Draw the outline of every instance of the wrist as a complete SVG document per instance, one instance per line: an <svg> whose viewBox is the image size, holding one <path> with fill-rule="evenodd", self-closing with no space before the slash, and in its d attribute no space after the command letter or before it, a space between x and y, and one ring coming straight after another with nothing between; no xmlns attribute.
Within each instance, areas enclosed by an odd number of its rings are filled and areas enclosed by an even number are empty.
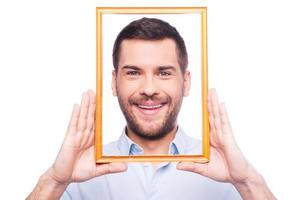
<svg viewBox="0 0 300 200"><path fill-rule="evenodd" d="M242 179L244 180L238 182L234 182L233 184L240 194L244 200L253 199L261 199L272 200L276 199L268 187L263 177L251 166L250 166L249 170L247 170L248 175L246 177L248 178Z"/></svg>
<svg viewBox="0 0 300 200"><path fill-rule="evenodd" d="M249 190L254 186L261 184L261 183L265 181L264 180L262 176L257 172L256 171L252 171L247 177L248 178L246 178L241 181L235 182L233 184L236 188L247 189Z"/></svg>
<svg viewBox="0 0 300 200"><path fill-rule="evenodd" d="M251 164L248 164L247 168L244 171L244 178L236 180L231 183L237 187L248 187L254 184L261 182L263 179L261 175L257 172Z"/></svg>
<svg viewBox="0 0 300 200"><path fill-rule="evenodd" d="M46 172L40 177L38 182L34 189L31 193L26 199L27 200L58 200L65 190L68 185L68 183L65 183L65 184L57 182L53 177L51 173L51 170L50 169Z"/></svg>
<svg viewBox="0 0 300 200"><path fill-rule="evenodd" d="M66 188L70 183L70 181L63 181L59 179L60 178L56 176L52 167L50 168L40 177L39 182L48 184L49 185L54 189L62 188Z"/></svg>

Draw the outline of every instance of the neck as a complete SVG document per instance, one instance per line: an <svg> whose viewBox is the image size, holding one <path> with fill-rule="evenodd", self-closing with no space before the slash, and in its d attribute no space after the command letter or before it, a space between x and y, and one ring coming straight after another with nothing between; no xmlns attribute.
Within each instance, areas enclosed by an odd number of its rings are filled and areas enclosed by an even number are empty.
<svg viewBox="0 0 300 200"><path fill-rule="evenodd" d="M143 138L134 133L127 125L127 134L130 139L141 147L142 147L144 151L144 155L167 155L169 152L169 147L171 142L175 137L177 129L177 126L174 127L172 131L171 131L162 138L157 140L151 140Z"/></svg>

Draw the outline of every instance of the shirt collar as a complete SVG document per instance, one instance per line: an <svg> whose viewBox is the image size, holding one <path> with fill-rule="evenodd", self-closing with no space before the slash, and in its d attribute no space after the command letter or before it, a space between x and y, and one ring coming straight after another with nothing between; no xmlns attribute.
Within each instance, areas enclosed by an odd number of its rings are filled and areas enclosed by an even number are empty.
<svg viewBox="0 0 300 200"><path fill-rule="evenodd" d="M126 131L126 127L125 127L118 141L118 147L120 151L123 156L134 155L142 155L144 154L143 150L139 145L135 143L127 136ZM187 137L183 130L179 127L178 127L174 140L170 143L169 152L170 155L186 154L186 137Z"/></svg>

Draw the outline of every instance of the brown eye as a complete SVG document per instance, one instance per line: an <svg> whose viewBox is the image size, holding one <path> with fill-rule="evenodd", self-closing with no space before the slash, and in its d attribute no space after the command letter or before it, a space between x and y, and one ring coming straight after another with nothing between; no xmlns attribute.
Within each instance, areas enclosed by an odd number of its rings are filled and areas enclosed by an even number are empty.
<svg viewBox="0 0 300 200"><path fill-rule="evenodd" d="M159 76L171 76L172 75L171 72L165 71L160 71L159 74Z"/></svg>
<svg viewBox="0 0 300 200"><path fill-rule="evenodd" d="M138 71L128 71L127 70L126 75L131 76L136 76L140 74Z"/></svg>

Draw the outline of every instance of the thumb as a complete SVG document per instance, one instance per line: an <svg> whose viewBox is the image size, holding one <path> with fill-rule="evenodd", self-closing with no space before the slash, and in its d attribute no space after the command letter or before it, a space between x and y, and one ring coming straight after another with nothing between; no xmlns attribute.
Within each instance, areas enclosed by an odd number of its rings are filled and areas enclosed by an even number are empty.
<svg viewBox="0 0 300 200"><path fill-rule="evenodd" d="M116 173L123 172L127 170L127 165L124 163L109 163L107 164L99 164L96 166L95 173L95 177L98 176L99 176L112 173Z"/></svg>
<svg viewBox="0 0 300 200"><path fill-rule="evenodd" d="M193 162L181 162L177 164L177 169L180 170L193 172L203 175L205 175L207 171L207 163L202 164Z"/></svg>

